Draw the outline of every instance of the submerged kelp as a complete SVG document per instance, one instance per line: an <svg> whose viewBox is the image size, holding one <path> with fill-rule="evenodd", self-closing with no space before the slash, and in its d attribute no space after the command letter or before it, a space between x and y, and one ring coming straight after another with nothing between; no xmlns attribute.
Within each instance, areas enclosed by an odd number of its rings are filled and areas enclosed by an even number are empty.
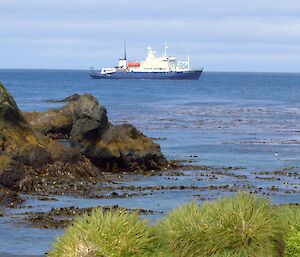
<svg viewBox="0 0 300 257"><path fill-rule="evenodd" d="M113 210L104 210L99 208L94 210L90 216L86 215L79 219L71 226L67 229L65 235L59 238L54 245L54 249L47 255L53 257L82 257L87 256L91 257L95 256L108 257L124 257L135 256L137 257L148 256L148 248L152 241L149 226L146 220L140 220L137 213L134 213L119 209Z"/></svg>

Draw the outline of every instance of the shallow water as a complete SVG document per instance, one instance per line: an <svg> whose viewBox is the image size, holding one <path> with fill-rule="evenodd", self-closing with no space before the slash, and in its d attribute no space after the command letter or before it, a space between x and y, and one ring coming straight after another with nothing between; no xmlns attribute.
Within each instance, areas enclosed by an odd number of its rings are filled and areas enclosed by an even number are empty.
<svg viewBox="0 0 300 257"><path fill-rule="evenodd" d="M8 70L0 70L0 79L12 94L21 110L26 111L42 111L62 105L57 103L45 103L49 99L61 99L75 93L92 93L107 108L109 117L112 122L118 124L126 122L134 124L147 135L155 138L162 148L163 153L170 159L191 160L193 165L208 165L207 169L184 171L182 176L145 176L139 175L123 177L121 183L114 184L115 192L131 194L134 190L120 190L119 186L185 186L181 189L143 190L144 195L126 198L100 199L84 199L76 197L60 196L58 201L40 201L31 197L23 205L34 206L29 210L48 211L53 207L74 206L85 207L103 205L118 205L124 207L149 209L159 212L152 215L145 216L152 222L180 204L192 200L200 201L210 200L241 190L255 191L268 197L275 203L300 202L300 107L299 103L300 91L300 74L244 73L213 73L205 72L199 81L114 81L89 79L87 71ZM41 255L48 250L56 235L62 234L62 230L32 228L21 221L22 213L28 209L9 209L9 216L0 218L0 256L16 255L25 256ZM101 192L108 195L112 192Z"/></svg>

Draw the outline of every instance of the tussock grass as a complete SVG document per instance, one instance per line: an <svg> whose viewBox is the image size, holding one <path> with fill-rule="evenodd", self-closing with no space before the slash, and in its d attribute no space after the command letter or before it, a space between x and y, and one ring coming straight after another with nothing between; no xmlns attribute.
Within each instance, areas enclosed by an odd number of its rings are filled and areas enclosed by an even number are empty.
<svg viewBox="0 0 300 257"><path fill-rule="evenodd" d="M64 236L58 238L54 245L54 249L47 255L53 257L113 257L141 257L145 256L149 253L148 248L152 241L149 226L146 220L140 220L137 213L130 213L121 209L106 211L99 209L95 209L90 216L86 215L76 221L75 221L73 225L66 229Z"/></svg>
<svg viewBox="0 0 300 257"><path fill-rule="evenodd" d="M273 208L268 201L246 193L240 193L233 197L227 197L211 203L206 203L199 207L194 203L183 206L172 212L166 217L161 220L154 228L158 244L168 252L170 256L176 257L180 256L191 257L211 256L220 257L230 256L237 257L274 257L283 256L284 247L283 238L285 229L285 225L277 211Z"/></svg>
<svg viewBox="0 0 300 257"><path fill-rule="evenodd" d="M68 228L63 236L58 238L53 249L49 254L50 257L174 257L291 257L300 256L300 207L288 205L284 206L272 206L268 200L251 194L239 193L237 195L205 203L199 207L196 203L187 204L176 209L153 226L149 226L146 220L141 220L137 213L131 213L120 209L107 211L101 209L95 209L91 215L85 215Z"/></svg>
<svg viewBox="0 0 300 257"><path fill-rule="evenodd" d="M287 206L280 207L280 210L282 217L286 219L288 224L288 231L285 237L285 241L286 245L285 250L285 256L287 257L291 257L300 256L300 207L295 205L285 205Z"/></svg>

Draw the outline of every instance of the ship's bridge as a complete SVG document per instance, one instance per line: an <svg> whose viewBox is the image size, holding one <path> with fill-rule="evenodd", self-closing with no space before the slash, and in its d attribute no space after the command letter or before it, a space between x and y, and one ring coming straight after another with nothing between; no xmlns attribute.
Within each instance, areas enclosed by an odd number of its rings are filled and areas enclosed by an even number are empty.
<svg viewBox="0 0 300 257"><path fill-rule="evenodd" d="M167 56L166 54L160 57L156 57L156 51L152 50L152 48L148 46L148 54L145 61L139 62L129 62L127 67L131 70L129 71L138 72L167 72L176 70L176 58L173 56Z"/></svg>

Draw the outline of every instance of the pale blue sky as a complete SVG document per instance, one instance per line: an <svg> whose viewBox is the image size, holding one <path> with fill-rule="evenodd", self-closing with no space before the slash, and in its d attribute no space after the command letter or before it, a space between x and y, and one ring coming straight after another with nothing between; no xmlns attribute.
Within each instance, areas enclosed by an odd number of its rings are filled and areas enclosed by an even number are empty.
<svg viewBox="0 0 300 257"><path fill-rule="evenodd" d="M150 1L138 0L87 0L83 1L73 0L0 0L0 68L46 68L69 69L87 69L91 66L98 67L115 65L123 50L123 41L127 40L128 52L128 57L133 60L143 60L146 54L146 49L149 45L156 49L158 53L162 53L164 41L168 42L169 52L183 59L190 52L192 67L203 67L211 71L269 71L300 72L300 0L253 0L249 1L239 0L154 0Z"/></svg>

